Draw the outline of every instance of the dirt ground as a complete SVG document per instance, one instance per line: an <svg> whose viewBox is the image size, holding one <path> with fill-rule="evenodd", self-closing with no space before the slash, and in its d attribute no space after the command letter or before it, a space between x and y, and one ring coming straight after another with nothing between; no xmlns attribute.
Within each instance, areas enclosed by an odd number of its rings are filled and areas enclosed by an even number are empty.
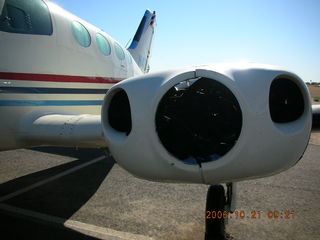
<svg viewBox="0 0 320 240"><path fill-rule="evenodd" d="M320 87L308 85L310 93L313 99L316 98L320 98ZM320 104L319 100L318 102L313 101L315 102L312 103L316 104Z"/></svg>
<svg viewBox="0 0 320 240"><path fill-rule="evenodd" d="M316 130L318 131L313 131L310 138L310 144L320 145L320 130ZM309 84L310 95L311 93L312 98L316 98L316 97L320 98L320 87L314 86L310 86ZM320 102L318 102L314 101L313 104L320 104Z"/></svg>

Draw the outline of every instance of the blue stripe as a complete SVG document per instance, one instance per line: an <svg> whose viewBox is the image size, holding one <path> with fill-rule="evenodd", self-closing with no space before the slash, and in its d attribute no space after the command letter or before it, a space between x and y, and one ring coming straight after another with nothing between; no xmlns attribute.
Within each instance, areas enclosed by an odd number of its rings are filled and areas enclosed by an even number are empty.
<svg viewBox="0 0 320 240"><path fill-rule="evenodd" d="M21 87L0 87L0 93L23 93L42 94L105 94L109 90L107 89L93 89L73 88L41 88Z"/></svg>
<svg viewBox="0 0 320 240"><path fill-rule="evenodd" d="M86 106L91 105L89 106L96 105L102 105L103 101L101 100L0 100L0 106Z"/></svg>

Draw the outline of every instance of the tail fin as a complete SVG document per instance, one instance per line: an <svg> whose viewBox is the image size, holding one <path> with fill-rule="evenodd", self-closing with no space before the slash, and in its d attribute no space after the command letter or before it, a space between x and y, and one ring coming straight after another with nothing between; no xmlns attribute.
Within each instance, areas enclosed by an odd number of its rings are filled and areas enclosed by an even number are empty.
<svg viewBox="0 0 320 240"><path fill-rule="evenodd" d="M147 73L149 70L149 62L151 51L151 47L155 28L155 24L156 12L152 12L148 10L146 10L131 44L128 49L128 50L137 64L144 73Z"/></svg>

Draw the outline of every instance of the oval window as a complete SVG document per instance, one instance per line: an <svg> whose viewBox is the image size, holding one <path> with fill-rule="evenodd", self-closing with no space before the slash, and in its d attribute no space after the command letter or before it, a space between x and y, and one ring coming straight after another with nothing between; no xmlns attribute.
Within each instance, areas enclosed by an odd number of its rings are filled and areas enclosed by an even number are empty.
<svg viewBox="0 0 320 240"><path fill-rule="evenodd" d="M111 51L110 45L107 39L99 33L97 33L96 36L96 40L99 50L106 56L110 55Z"/></svg>
<svg viewBox="0 0 320 240"><path fill-rule="evenodd" d="M131 64L132 64L132 58L130 53L128 52L127 51L127 55L128 63Z"/></svg>
<svg viewBox="0 0 320 240"><path fill-rule="evenodd" d="M86 47L90 46L91 42L91 38L89 33L88 30L80 23L75 21L73 22L72 23L72 31L73 35L76 40L81 46Z"/></svg>
<svg viewBox="0 0 320 240"><path fill-rule="evenodd" d="M122 48L119 44L115 42L114 45L115 51L117 56L119 60L124 60L125 58L125 54Z"/></svg>

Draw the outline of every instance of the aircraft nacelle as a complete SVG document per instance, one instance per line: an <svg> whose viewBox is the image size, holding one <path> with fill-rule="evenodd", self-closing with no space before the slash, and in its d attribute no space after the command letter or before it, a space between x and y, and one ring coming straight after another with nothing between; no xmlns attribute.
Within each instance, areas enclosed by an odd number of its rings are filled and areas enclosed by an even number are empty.
<svg viewBox="0 0 320 240"><path fill-rule="evenodd" d="M155 73L129 79L114 85L108 92L104 100L102 111L102 122L104 134L111 153L121 166L138 177L155 181L201 183L209 184L230 182L257 178L276 174L296 164L303 154L307 146L310 134L312 113L310 105L310 95L304 82L296 74L270 66L269 65L241 64L223 64L199 66Z"/></svg>

